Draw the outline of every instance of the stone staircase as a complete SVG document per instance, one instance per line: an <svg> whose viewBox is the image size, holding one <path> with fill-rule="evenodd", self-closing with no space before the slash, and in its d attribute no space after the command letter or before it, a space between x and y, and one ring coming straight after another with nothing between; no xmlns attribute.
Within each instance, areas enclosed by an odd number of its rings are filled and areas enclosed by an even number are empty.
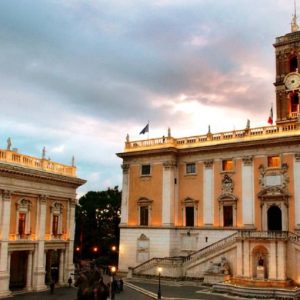
<svg viewBox="0 0 300 300"><path fill-rule="evenodd" d="M211 261L219 260L223 256L229 255L236 250L237 240L253 239L258 240L262 239L265 240L285 240L290 242L294 245L300 246L300 236L294 233L285 231L250 231L240 230L229 236L195 252L187 256L179 256L158 258L160 257L152 258L135 267L130 270L133 276L158 276L158 266L164 270L162 276L167 277L180 279L188 277L197 278L203 277L203 274Z"/></svg>

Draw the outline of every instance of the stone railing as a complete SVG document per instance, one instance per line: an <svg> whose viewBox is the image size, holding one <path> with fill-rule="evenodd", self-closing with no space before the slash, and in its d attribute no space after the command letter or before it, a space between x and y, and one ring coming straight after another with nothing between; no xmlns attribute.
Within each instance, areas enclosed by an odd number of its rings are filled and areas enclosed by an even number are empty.
<svg viewBox="0 0 300 300"><path fill-rule="evenodd" d="M184 259L186 263L191 263L195 261L200 258L205 257L216 251L220 250L235 243L237 235L237 233L235 233L231 235L208 246L197 251L185 257Z"/></svg>
<svg viewBox="0 0 300 300"><path fill-rule="evenodd" d="M240 231L237 233L237 237L241 239L259 239L278 240L282 239L284 240L288 239L290 233L286 231Z"/></svg>
<svg viewBox="0 0 300 300"><path fill-rule="evenodd" d="M0 150L0 162L3 162L30 168L45 171L62 175L76 177L76 166L70 166L54 162L50 160L37 158L26 155L21 154L14 151L8 150Z"/></svg>
<svg viewBox="0 0 300 300"><path fill-rule="evenodd" d="M274 137L286 136L291 135L300 134L300 123L290 123L288 124L271 126L254 128L248 128L241 130L236 130L228 132L216 133L215 134L209 133L204 135L181 138L166 137L137 141L129 141L125 143L125 152L137 151L151 149L157 149L173 147L179 149L184 148L204 146L215 145L225 143L233 143L239 141L248 141Z"/></svg>
<svg viewBox="0 0 300 300"><path fill-rule="evenodd" d="M134 268L132 268L132 274L139 274L146 270L148 270L155 267L155 266L165 268L170 268L174 267L175 268L179 266L181 266L184 261L184 257L166 257L164 258L153 258L139 265Z"/></svg>
<svg viewBox="0 0 300 300"><path fill-rule="evenodd" d="M9 240L11 241L24 240L22 241L27 240L34 240L36 239L36 235L34 234L21 234L23 235L17 234L9 234Z"/></svg>

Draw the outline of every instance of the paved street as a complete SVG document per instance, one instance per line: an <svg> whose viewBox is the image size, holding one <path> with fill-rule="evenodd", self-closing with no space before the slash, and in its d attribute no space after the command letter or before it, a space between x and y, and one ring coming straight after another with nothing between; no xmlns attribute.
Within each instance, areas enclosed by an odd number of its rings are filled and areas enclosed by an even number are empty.
<svg viewBox="0 0 300 300"><path fill-rule="evenodd" d="M7 298L4 300L60 300L74 300L76 299L77 289L75 288L57 288L52 296L49 291L38 293L30 293L18 295L16 295L12 298ZM151 298L140 293L130 288L125 287L124 291L120 294L116 294L115 299L116 300L150 300Z"/></svg>

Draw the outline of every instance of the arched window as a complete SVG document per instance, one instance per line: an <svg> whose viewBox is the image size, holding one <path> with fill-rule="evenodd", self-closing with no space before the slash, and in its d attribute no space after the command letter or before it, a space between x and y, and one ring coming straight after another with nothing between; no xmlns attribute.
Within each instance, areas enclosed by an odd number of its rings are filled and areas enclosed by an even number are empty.
<svg viewBox="0 0 300 300"><path fill-rule="evenodd" d="M282 214L281 210L278 206L274 205L273 205L268 209L267 213L268 223L268 230L272 231L275 230L282 230Z"/></svg>
<svg viewBox="0 0 300 300"><path fill-rule="evenodd" d="M31 203L29 200L25 199L21 199L17 202L16 207L16 234L18 238L23 239L27 238L29 234L30 236L31 231L30 224L31 226L30 219Z"/></svg>
<svg viewBox="0 0 300 300"><path fill-rule="evenodd" d="M297 70L298 66L298 61L297 56L292 56L290 59L289 63L290 71L291 72L295 72Z"/></svg>
<svg viewBox="0 0 300 300"><path fill-rule="evenodd" d="M54 202L51 208L51 230L50 228L51 236L54 238L60 238L63 232L62 227L63 210L63 206L62 204L58 202Z"/></svg>

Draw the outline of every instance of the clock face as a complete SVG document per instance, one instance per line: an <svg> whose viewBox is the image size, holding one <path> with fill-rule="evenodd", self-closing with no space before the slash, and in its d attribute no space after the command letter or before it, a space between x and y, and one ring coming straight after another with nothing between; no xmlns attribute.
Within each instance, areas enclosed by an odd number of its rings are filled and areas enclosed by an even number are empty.
<svg viewBox="0 0 300 300"><path fill-rule="evenodd" d="M294 90L299 88L300 86L300 74L295 72L287 74L284 80L284 83L287 89L290 90Z"/></svg>

